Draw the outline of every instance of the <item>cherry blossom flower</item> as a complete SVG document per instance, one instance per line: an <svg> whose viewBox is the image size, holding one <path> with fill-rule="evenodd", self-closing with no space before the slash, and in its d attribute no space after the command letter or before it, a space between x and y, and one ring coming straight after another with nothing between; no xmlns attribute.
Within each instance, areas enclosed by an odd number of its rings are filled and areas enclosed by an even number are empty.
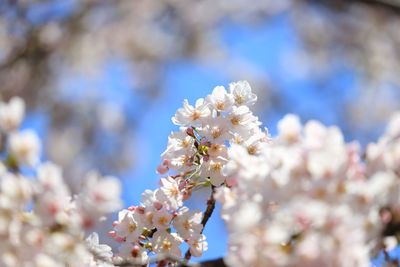
<svg viewBox="0 0 400 267"><path fill-rule="evenodd" d="M201 222L203 215L201 212L188 211L190 210L184 206L178 213L176 217L173 222L173 226L174 226L177 232L182 238L186 240L190 239L191 236L199 234L202 230L203 226Z"/></svg>
<svg viewBox="0 0 400 267"><path fill-rule="evenodd" d="M165 253L165 254L174 256L179 258L181 255L181 251L179 247L182 242L182 240L177 234L173 233L171 234L165 231L158 231L154 234L152 243L153 247L153 250L158 253Z"/></svg>
<svg viewBox="0 0 400 267"><path fill-rule="evenodd" d="M133 244L129 242L124 242L119 248L119 255L128 262L132 264L141 265L145 265L148 263L149 259L148 254L145 249L140 246L136 244Z"/></svg>
<svg viewBox="0 0 400 267"><path fill-rule="evenodd" d="M138 213L129 211L130 210L123 210L119 212L118 217L118 221L116 225L114 228L118 237L120 237L129 242L135 242L142 233L143 229L143 224L142 226L141 221Z"/></svg>
<svg viewBox="0 0 400 267"><path fill-rule="evenodd" d="M6 132L12 131L17 129L21 123L23 119L25 111L25 104L23 100L21 98L17 97L13 97L9 102L10 103L6 103L0 102L0 129L1 129Z"/></svg>
<svg viewBox="0 0 400 267"><path fill-rule="evenodd" d="M189 101L185 99L183 103L183 107L179 109L175 115L172 119L173 123L177 125L184 126L192 125L195 126L201 125L201 120L202 120L210 115L210 110L207 103L202 99L198 99L195 104L195 107L191 106L188 102Z"/></svg>
<svg viewBox="0 0 400 267"><path fill-rule="evenodd" d="M228 94L223 86L219 86L215 87L212 93L206 98L207 100L212 106L215 110L220 112L225 111L229 111L233 105L235 101L234 97L232 94Z"/></svg>
<svg viewBox="0 0 400 267"><path fill-rule="evenodd" d="M39 161L41 146L38 136L31 130L25 130L21 132L15 132L10 135L9 142L9 147L11 155L14 156L18 163L32 167L36 165Z"/></svg>
<svg viewBox="0 0 400 267"><path fill-rule="evenodd" d="M234 82L229 84L230 93L233 95L236 104L239 105L251 105L255 103L257 99L257 96L253 93L251 92L251 88L248 82L246 81L241 81L237 82Z"/></svg>

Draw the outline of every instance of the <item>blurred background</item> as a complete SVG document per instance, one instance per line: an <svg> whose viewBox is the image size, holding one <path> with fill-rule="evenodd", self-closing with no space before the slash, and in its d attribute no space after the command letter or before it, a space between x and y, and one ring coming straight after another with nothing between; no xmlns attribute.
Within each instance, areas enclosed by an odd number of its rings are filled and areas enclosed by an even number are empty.
<svg viewBox="0 0 400 267"><path fill-rule="evenodd" d="M157 187L158 177L155 172L170 132L177 129L170 120L185 98L191 102L210 93L215 86L239 80L248 80L259 97L255 112L273 135L276 131L276 123L285 113L298 113L303 120L316 119L328 125L337 124L343 129L347 142L356 139L365 144L378 137L391 113L400 107L400 0L394 0L160 0L0 0L0 96L4 101L15 95L23 97L28 104L28 117L23 127L35 128L44 141L43 157L63 166L65 176L72 189L78 190L82 174L91 169L119 176L124 184L124 205L137 204L144 189ZM222 256L227 242L222 224L215 215L205 231L210 245L204 259Z"/></svg>

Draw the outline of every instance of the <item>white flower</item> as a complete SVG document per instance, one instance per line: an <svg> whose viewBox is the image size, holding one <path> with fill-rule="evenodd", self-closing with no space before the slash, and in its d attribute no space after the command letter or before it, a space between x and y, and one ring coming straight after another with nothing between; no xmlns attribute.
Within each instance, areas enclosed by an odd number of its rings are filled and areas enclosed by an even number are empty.
<svg viewBox="0 0 400 267"><path fill-rule="evenodd" d="M186 128L182 127L181 127L180 131L171 133L171 134L168 138L168 142L167 149L161 154L162 158L171 158L184 154L194 154L196 150L195 151L194 142L194 138L193 138L186 133Z"/></svg>
<svg viewBox="0 0 400 267"><path fill-rule="evenodd" d="M227 177L231 177L237 175L237 174L240 170L246 166L252 165L251 164L253 158L251 157L246 156L247 152L246 147L245 149L242 145L232 144L228 151L228 155L229 161L224 166L222 170L222 174Z"/></svg>
<svg viewBox="0 0 400 267"><path fill-rule="evenodd" d="M172 215L164 209L160 209L162 210L155 211L153 215L153 225L159 230L166 230L169 226L172 219Z"/></svg>
<svg viewBox="0 0 400 267"><path fill-rule="evenodd" d="M172 122L177 125L189 127L190 126L197 126L201 125L201 121L210 116L211 112L207 104L208 103L205 103L204 99L198 99L196 102L195 107L194 107L189 104L187 99L185 99L183 103L183 107L178 110L175 115L172 119Z"/></svg>
<svg viewBox="0 0 400 267"><path fill-rule="evenodd" d="M35 189L37 195L36 198L36 204L34 208L35 213L41 218L43 224L49 226L56 224L54 223L65 224L72 223L70 219L73 218L67 214L67 211L73 207L70 192L63 180L60 168L52 163L44 163L39 166L37 170L38 182Z"/></svg>
<svg viewBox="0 0 400 267"><path fill-rule="evenodd" d="M106 214L116 211L121 207L121 202L120 198L121 190L121 186L120 182L117 178L109 176L104 177L100 177L97 173L93 172L87 175L86 181L83 188L81 192L78 196L76 201L79 209L82 210L82 214L84 215L84 223L90 226L96 221Z"/></svg>
<svg viewBox="0 0 400 267"><path fill-rule="evenodd" d="M261 220L262 216L262 211L259 206L259 205L253 202L249 201L244 201L240 203L239 202L239 206L235 212L235 216L232 219L231 226L237 229L246 230L256 226L257 223Z"/></svg>
<svg viewBox="0 0 400 267"><path fill-rule="evenodd" d="M186 240L190 238L192 236L196 234L200 234L201 230L203 229L203 225L201 223L203 215L201 212L197 212L191 211L186 207L182 207L184 208L181 208L177 215L174 219L173 221L173 225L177 232L182 238Z"/></svg>
<svg viewBox="0 0 400 267"><path fill-rule="evenodd" d="M141 220L138 214L134 212L132 212L128 210L123 210L119 212L118 217L118 221L115 227L114 228L118 237L126 238L126 241L131 242L135 242L142 233L143 229L143 225L141 224Z"/></svg>
<svg viewBox="0 0 400 267"><path fill-rule="evenodd" d="M400 139L399 141L391 143L391 144L387 146L385 152L383 156L383 162L388 169L391 169L395 171L400 171Z"/></svg>
<svg viewBox="0 0 400 267"><path fill-rule="evenodd" d="M157 200L156 195L156 191L153 191L148 189L144 191L141 196L141 202L145 207L149 207L153 208L154 204Z"/></svg>
<svg viewBox="0 0 400 267"><path fill-rule="evenodd" d="M182 242L182 240L180 237L173 233L171 234L165 231L157 231L153 236L153 242L152 240L153 250L158 253L163 253L177 257L181 257L181 251L179 247Z"/></svg>
<svg viewBox="0 0 400 267"><path fill-rule="evenodd" d="M207 153L212 159L216 159L220 157L225 158L227 158L228 152L227 148L226 146L222 144L218 144L212 143L208 148Z"/></svg>
<svg viewBox="0 0 400 267"><path fill-rule="evenodd" d="M227 117L228 118L230 123L230 127L232 134L236 133L243 137L251 136L252 132L254 129L259 127L260 123L257 117L253 115L253 114L247 106L240 106L238 107L234 106L232 110L233 111L229 113Z"/></svg>
<svg viewBox="0 0 400 267"><path fill-rule="evenodd" d="M62 267L65 266L61 263L57 263L53 258L48 255L40 253L42 254L36 254L34 261L35 262L33 266L38 267Z"/></svg>
<svg viewBox="0 0 400 267"><path fill-rule="evenodd" d="M147 252L140 246L136 244L133 244L129 242L124 242L119 248L119 253L128 263L141 266L142 265L147 265L149 258Z"/></svg>
<svg viewBox="0 0 400 267"><path fill-rule="evenodd" d="M11 173L7 173L0 177L0 185L2 201L1 206L9 208L20 208L28 202L32 195L32 185L29 180L19 175L15 175Z"/></svg>
<svg viewBox="0 0 400 267"><path fill-rule="evenodd" d="M387 236L389 237L385 237L383 241L385 246L385 250L388 251L390 251L394 249L398 246L398 242L396 237L394 236Z"/></svg>
<svg viewBox="0 0 400 267"><path fill-rule="evenodd" d="M72 235L68 233L64 232L57 232L50 235L50 239L46 243L46 250L52 253L52 255L56 255L57 259L62 262L69 266L82 266L85 261L87 261L88 257L92 256L87 250L85 245L78 239Z"/></svg>
<svg viewBox="0 0 400 267"><path fill-rule="evenodd" d="M229 111L234 103L235 102L234 98L232 94L228 94L223 86L219 86L215 87L211 95L210 95L206 98L209 103L211 103L212 107L216 110L221 112L222 111Z"/></svg>
<svg viewBox="0 0 400 267"><path fill-rule="evenodd" d="M201 234L197 234L190 237L187 243L189 244L190 248L191 255L195 256L196 257L201 257L203 253L203 252L208 250L208 243L207 243L205 235Z"/></svg>
<svg viewBox="0 0 400 267"><path fill-rule="evenodd" d="M58 194L57 195L58 191L54 191L50 192L44 192L38 195L36 204L34 208L35 213L41 218L43 225L50 226L54 225L56 223L63 224L61 225L71 224L70 217L67 213L68 210L72 208L71 197L62 194Z"/></svg>
<svg viewBox="0 0 400 267"><path fill-rule="evenodd" d="M23 100L21 98L17 97L13 97L9 102L10 103L4 103L0 102L0 129L2 129L7 132L10 131L15 130L18 128L22 121L24 116L25 110L25 104Z"/></svg>
<svg viewBox="0 0 400 267"><path fill-rule="evenodd" d="M171 177L165 177L167 178L162 178L160 182L161 184L160 190L158 190L156 194L157 198L165 207L171 211L177 210L177 209L183 205L183 197L182 193L179 188L179 186L176 180Z"/></svg>
<svg viewBox="0 0 400 267"><path fill-rule="evenodd" d="M251 92L251 88L248 82L246 81L241 81L237 82L234 82L229 84L230 93L233 95L235 102L236 105L251 105L255 103L257 99L257 96L253 93Z"/></svg>
<svg viewBox="0 0 400 267"><path fill-rule="evenodd" d="M47 162L42 164L38 166L37 171L37 177L40 184L41 188L40 190L47 191L53 191L59 193L57 194L65 195L69 195L69 191L66 185L63 180L62 173L60 167L50 162Z"/></svg>
<svg viewBox="0 0 400 267"><path fill-rule="evenodd" d="M39 158L41 147L39 139L36 134L36 133L31 130L23 130L25 131L11 133L9 141L9 146L10 152L20 164L23 164L32 167L39 162Z"/></svg>
<svg viewBox="0 0 400 267"><path fill-rule="evenodd" d="M172 133L168 139L168 144L167 149L163 152L161 156L164 161L167 167L179 172L189 170L191 167L191 157L195 154L196 150L194 143L194 138L186 134L186 128L182 127L179 132Z"/></svg>
<svg viewBox="0 0 400 267"><path fill-rule="evenodd" d="M230 136L229 132L230 128L230 123L229 118L228 118L220 116L213 118L214 117L209 117L208 119L204 121L204 127L203 127L199 130L200 134L208 140L213 143L222 143L226 140L228 140Z"/></svg>
<svg viewBox="0 0 400 267"><path fill-rule="evenodd" d="M296 115L290 114L286 115L285 115L283 119L278 122L278 125L279 139L283 139L282 140L289 143L294 142L298 140L300 136L302 128L302 126L299 119Z"/></svg>
<svg viewBox="0 0 400 267"><path fill-rule="evenodd" d="M268 139L267 134L257 127L249 137L243 140L240 144L246 147L248 153L252 155L258 154Z"/></svg>
<svg viewBox="0 0 400 267"><path fill-rule="evenodd" d="M386 132L387 135L392 138L399 138L400 134L400 112L398 111L392 115L387 127Z"/></svg>
<svg viewBox="0 0 400 267"><path fill-rule="evenodd" d="M217 157L219 158L212 159L202 164L201 172L201 176L206 179L207 178L209 178L211 183L216 186L220 186L225 180L226 177L224 175L222 171L227 161L226 159L222 157Z"/></svg>
<svg viewBox="0 0 400 267"><path fill-rule="evenodd" d="M96 262L97 266L113 266L112 263L112 257L113 255L111 247L107 245L103 244L99 244L99 238L98 233L94 232L86 238L85 242L88 249L92 254L95 262Z"/></svg>

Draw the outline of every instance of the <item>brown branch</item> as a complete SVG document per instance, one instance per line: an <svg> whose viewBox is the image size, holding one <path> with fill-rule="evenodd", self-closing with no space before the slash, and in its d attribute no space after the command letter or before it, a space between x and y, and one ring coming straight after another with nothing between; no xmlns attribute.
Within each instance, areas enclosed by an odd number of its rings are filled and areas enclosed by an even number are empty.
<svg viewBox="0 0 400 267"><path fill-rule="evenodd" d="M227 267L227 266L223 260L223 258L217 258L219 259L208 260L210 261L205 261L200 263L200 267ZM182 267L184 267L183 265Z"/></svg>
<svg viewBox="0 0 400 267"><path fill-rule="evenodd" d="M400 14L400 0L308 0L304 1L306 2L325 5L335 9L342 9L348 7L349 5L358 3L371 6L378 7Z"/></svg>
<svg viewBox="0 0 400 267"><path fill-rule="evenodd" d="M22 21L28 24L28 29L25 38L24 44L20 47L15 48L13 52L9 55L5 61L0 64L0 71L11 67L22 60L29 60L31 63L36 65L40 62L46 62L50 54L53 52L40 43L40 35L39 37L40 30L43 25L38 26L31 23L27 23L25 16L26 10L24 10L18 4L14 8ZM75 32L80 32L82 27L82 22L85 17L95 6L101 4L97 1L91 1L89 2L83 2L79 8L66 19L61 20L60 25L65 31L64 35L71 37Z"/></svg>
<svg viewBox="0 0 400 267"><path fill-rule="evenodd" d="M115 266L122 267L145 267L155 263L166 262L164 261L178 263L180 267L200 267L203 265L201 264L195 264L197 263L191 264L182 261L179 257L173 256L174 255L160 253L150 258L149 263L144 265L140 264L137 264L132 262L126 261L119 263L114 263Z"/></svg>
<svg viewBox="0 0 400 267"><path fill-rule="evenodd" d="M352 0L350 1L357 2L363 2L368 4L379 5L386 8L395 9L400 10L400 1L398 0Z"/></svg>
<svg viewBox="0 0 400 267"><path fill-rule="evenodd" d="M216 202L214 196L216 186L212 186L212 189L211 194L207 202L207 207L202 220L201 223L203 226L201 233L203 233L205 227L208 221L212 215L215 208L215 206ZM189 248L185 253L185 257L184 257L186 261L189 261L191 257L191 253Z"/></svg>

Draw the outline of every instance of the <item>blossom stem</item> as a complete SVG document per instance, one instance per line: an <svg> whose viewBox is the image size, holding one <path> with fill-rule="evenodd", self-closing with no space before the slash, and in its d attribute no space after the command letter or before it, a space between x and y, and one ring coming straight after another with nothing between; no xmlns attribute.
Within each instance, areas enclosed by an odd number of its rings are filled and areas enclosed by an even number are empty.
<svg viewBox="0 0 400 267"><path fill-rule="evenodd" d="M213 186L211 188L211 194L208 200L207 201L207 207L202 220L201 223L203 226L201 233L203 233L205 227L208 221L212 215L215 208L216 201L214 197L215 189L217 187ZM189 261L191 257L191 254L190 249L188 249L185 254L185 258L184 256L185 261Z"/></svg>

